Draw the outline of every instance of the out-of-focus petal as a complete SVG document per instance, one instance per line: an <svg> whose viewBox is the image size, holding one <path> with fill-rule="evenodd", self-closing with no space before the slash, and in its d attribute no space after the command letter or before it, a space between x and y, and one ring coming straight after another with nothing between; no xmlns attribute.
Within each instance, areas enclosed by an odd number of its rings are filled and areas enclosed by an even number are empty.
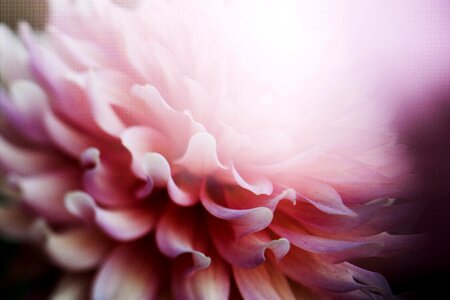
<svg viewBox="0 0 450 300"><path fill-rule="evenodd" d="M158 263L162 263L157 255L150 250L148 246L147 247L144 242L140 244L124 244L116 247L106 259L99 271L95 279L91 297L95 300L110 299L157 299L162 284L164 279L163 275L163 271Z"/></svg>
<svg viewBox="0 0 450 300"><path fill-rule="evenodd" d="M267 299L292 300L296 299L285 276L267 262L255 268L248 269L237 267L233 267L233 273L241 294L244 299Z"/></svg>
<svg viewBox="0 0 450 300"><path fill-rule="evenodd" d="M113 238L120 241L127 241L139 238L151 231L155 223L156 217L156 209L147 205L134 208L120 209L104 209L98 206L92 198L88 194L81 192L73 192L66 195L65 199L65 203L67 210L77 217L89 223L93 221L108 235Z"/></svg>
<svg viewBox="0 0 450 300"><path fill-rule="evenodd" d="M68 270L75 271L81 271L93 269L101 262L111 244L104 236L96 231L89 228L74 228L59 233L48 231L46 235L45 250L55 263Z"/></svg>
<svg viewBox="0 0 450 300"><path fill-rule="evenodd" d="M173 271L172 288L173 295L178 299L190 299L194 300L199 299L205 300L212 299L224 300L229 299L230 287L230 275L227 267L224 261L223 261L216 255L212 257L211 264L206 269L202 269L190 274L186 275L182 265L177 265Z"/></svg>

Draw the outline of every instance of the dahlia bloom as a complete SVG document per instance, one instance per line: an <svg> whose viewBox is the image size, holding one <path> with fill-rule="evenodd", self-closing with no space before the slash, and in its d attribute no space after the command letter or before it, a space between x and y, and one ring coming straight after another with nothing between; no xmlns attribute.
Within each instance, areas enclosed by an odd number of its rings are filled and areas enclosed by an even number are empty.
<svg viewBox="0 0 450 300"><path fill-rule="evenodd" d="M266 0L251 4L234 1L143 1L128 9L106 0L84 1L51 0L50 22L44 32L35 33L25 24L21 24L18 38L5 26L0 27L1 114L0 160L4 173L4 185L15 191L14 200L0 210L0 231L7 236L39 244L55 264L67 272L56 289L53 297L107 299L224 299L241 296L245 299L386 299L393 297L384 277L348 262L357 258L395 255L416 244L420 236L388 233L416 208L412 203L398 203L393 199L404 189L410 174L409 160L392 127L392 107L367 83L371 80L346 57L346 46L329 26L325 8L296 3L286 11ZM275 20L261 35L260 27L277 14L284 17ZM247 18L251 7L256 18ZM309 16L312 7L317 15Z"/></svg>

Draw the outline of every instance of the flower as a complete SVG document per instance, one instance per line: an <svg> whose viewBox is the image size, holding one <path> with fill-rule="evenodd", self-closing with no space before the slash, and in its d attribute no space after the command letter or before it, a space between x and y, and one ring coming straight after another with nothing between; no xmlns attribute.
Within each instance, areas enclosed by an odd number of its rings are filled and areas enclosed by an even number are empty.
<svg viewBox="0 0 450 300"><path fill-rule="evenodd" d="M141 1L133 8L124 8L107 0L85 1L53 1L50 22L44 33L33 33L25 23L20 26L20 41L4 26L0 27L2 92L0 102L4 119L0 141L0 159L8 184L18 190L18 200L1 210L1 231L6 235L38 243L58 267L67 272L54 294L81 298L86 291L95 299L134 299L168 297L180 299L226 299L238 293L245 299L331 298L336 299L392 298L389 285L381 275L364 269L348 262L356 258L394 255L414 245L421 237L414 235L393 235L388 233L416 208L413 203L397 203L393 198L403 190L410 172L407 156L391 126L390 108L371 88L364 77L345 57L345 45L334 41L321 7L311 19L304 11L308 6L281 8L269 0L258 6L232 2ZM280 16L266 28L267 17ZM249 19L246 10L254 7L254 19ZM323 55L332 48L333 55Z"/></svg>

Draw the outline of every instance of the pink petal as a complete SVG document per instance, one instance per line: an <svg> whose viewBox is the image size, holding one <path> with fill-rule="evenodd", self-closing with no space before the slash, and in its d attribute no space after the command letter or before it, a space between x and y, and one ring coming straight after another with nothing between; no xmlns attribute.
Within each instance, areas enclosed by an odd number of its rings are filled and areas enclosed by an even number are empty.
<svg viewBox="0 0 450 300"><path fill-rule="evenodd" d="M109 165L100 159L100 151L95 148L90 148L83 152L81 159L84 166L92 168L84 172L83 181L83 185L86 191L96 199L101 204L110 207L123 207L130 206L142 201L143 198L150 193L152 189L151 185L147 188L147 193L142 194L142 189L137 189L136 185L137 181L131 173L131 170L124 169L114 165L114 164Z"/></svg>
<svg viewBox="0 0 450 300"><path fill-rule="evenodd" d="M200 196L202 204L209 213L215 217L229 222L233 228L233 236L240 237L250 233L259 231L267 227L272 222L273 214L269 208L263 207L259 207L251 209L231 209L218 204L211 199L208 192L203 188Z"/></svg>
<svg viewBox="0 0 450 300"><path fill-rule="evenodd" d="M48 232L45 247L46 251L53 261L65 269L73 271L81 271L93 269L100 263L110 246L110 242L105 237L94 230L87 228L78 228L76 229L70 229L60 233Z"/></svg>
<svg viewBox="0 0 450 300"><path fill-rule="evenodd" d="M263 178L259 178L255 181L254 178L252 183L247 182L245 179L244 180L234 166L233 164L232 167L232 174L236 182L239 186L252 192L257 195L262 195L260 194L268 195L272 194L273 190L273 186L271 182L267 179Z"/></svg>
<svg viewBox="0 0 450 300"><path fill-rule="evenodd" d="M164 279L162 275L163 271L159 265L161 258L142 243L140 244L124 244L117 247L112 252L106 259L99 271L94 282L91 298L95 300L108 299L157 299L161 285Z"/></svg>
<svg viewBox="0 0 450 300"><path fill-rule="evenodd" d="M262 299L294 300L296 299L285 276L267 262L255 268L249 269L233 267L233 273L241 294L245 300Z"/></svg>
<svg viewBox="0 0 450 300"><path fill-rule="evenodd" d="M5 24L0 24L0 76L5 84L9 84L16 80L21 79L27 79L31 77L28 67L28 56L25 50L23 45L10 28Z"/></svg>
<svg viewBox="0 0 450 300"><path fill-rule="evenodd" d="M43 172L56 167L61 164L62 160L58 154L47 151L40 151L37 149L27 149L16 146L12 144L0 136L0 164L9 171L12 171L17 174L22 175L29 175Z"/></svg>
<svg viewBox="0 0 450 300"><path fill-rule="evenodd" d="M163 214L156 228L156 239L159 250L168 257L176 258L183 254L188 254L192 255L192 259L193 265L189 267L189 271L192 271L206 268L210 265L211 259L202 253L205 247L206 238L200 238L199 236L200 232L198 224L192 224L191 220L199 217L195 210L184 208L180 208L176 206L170 205Z"/></svg>
<svg viewBox="0 0 450 300"><path fill-rule="evenodd" d="M9 85L10 97L7 97L3 90L0 90L0 106L9 122L13 124L15 128L21 131L25 135L27 139L39 144L48 144L48 139L42 123L42 116L45 110L48 109L48 102L46 94L38 85L31 81L27 80L18 80Z"/></svg>
<svg viewBox="0 0 450 300"><path fill-rule="evenodd" d="M52 112L49 111L45 114L44 119L46 129L53 143L63 151L69 155L73 157L78 159L85 150L90 147L96 146L98 142L67 124L65 123Z"/></svg>
<svg viewBox="0 0 450 300"><path fill-rule="evenodd" d="M330 185L324 182L310 178L303 177L298 179L296 189L301 196L307 201L313 205L320 210L329 214L338 215L343 215L354 216L357 214L345 206L340 196L334 188Z"/></svg>
<svg viewBox="0 0 450 300"><path fill-rule="evenodd" d="M175 161L175 164L183 167L194 175L205 176L220 170L225 170L226 168L219 160L217 155L216 142L215 138L211 134L204 132L200 132L195 134L190 138L188 146L185 152L181 158Z"/></svg>
<svg viewBox="0 0 450 300"><path fill-rule="evenodd" d="M142 169L144 174L153 181L155 185L160 186L166 186L169 195L172 200L177 204L181 206L192 206L198 202L198 193L195 191L190 191L181 189L175 182L172 177L171 173L171 169L169 164L165 157L157 153L146 153L142 159Z"/></svg>
<svg viewBox="0 0 450 300"><path fill-rule="evenodd" d="M217 250L226 261L232 265L244 268L252 268L258 266L266 261L266 251L270 249L276 260L279 261L289 252L290 246L289 241L283 238L274 240L271 240L268 234L264 232L249 234L237 239L233 238L233 232L231 227L225 223L214 220L211 218L209 225L212 238Z"/></svg>
<svg viewBox="0 0 450 300"><path fill-rule="evenodd" d="M176 299L190 299L194 300L199 299L207 300L211 299L224 300L229 299L230 287L230 275L226 264L217 256L213 256L211 263L206 269L199 270L192 274L185 275L182 269L178 266L174 269L172 277L172 292Z"/></svg>
<svg viewBox="0 0 450 300"><path fill-rule="evenodd" d="M306 251L321 254L326 254L331 257L333 262L340 262L352 259L375 256L381 252L383 248L383 243L375 240L360 240L356 241L352 240L341 240L311 235L297 223L288 217L280 215L270 226L270 229L280 236L289 240L294 245Z"/></svg>
<svg viewBox="0 0 450 300"><path fill-rule="evenodd" d="M68 222L73 221L73 217L65 208L63 199L66 192L78 188L79 184L78 180L79 174L71 170L59 170L31 176L15 178L15 182L21 191L21 197L25 204L29 206L47 219L56 222Z"/></svg>
<svg viewBox="0 0 450 300"><path fill-rule="evenodd" d="M151 128L142 126L133 126L129 127L122 132L121 137L122 144L128 149L132 156L132 168L134 173L142 179L146 178L146 175L143 170L143 163L142 161L145 154L149 152L163 153L167 153L167 149L169 144L165 137L159 132Z"/></svg>
<svg viewBox="0 0 450 300"><path fill-rule="evenodd" d="M115 239L121 241L130 241L142 237L151 231L155 223L155 208L149 207L142 207L130 209L119 209L113 210L100 208L88 194L81 192L73 192L66 195L65 199L65 203L68 211L82 220L89 222L94 221L106 234Z"/></svg>
<svg viewBox="0 0 450 300"><path fill-rule="evenodd" d="M308 287L338 292L346 292L365 287L364 284L358 282L355 278L353 273L345 263L333 264L324 260L319 256L293 247L288 255L278 264L279 270L298 283Z"/></svg>
<svg viewBox="0 0 450 300"><path fill-rule="evenodd" d="M148 111L142 125L147 125L161 132L169 138L176 145L174 150L178 152L182 150L182 149L193 132L191 122L188 117L172 108L165 100L154 86L148 85L143 86L135 85L130 93L138 99L143 101L146 104Z"/></svg>

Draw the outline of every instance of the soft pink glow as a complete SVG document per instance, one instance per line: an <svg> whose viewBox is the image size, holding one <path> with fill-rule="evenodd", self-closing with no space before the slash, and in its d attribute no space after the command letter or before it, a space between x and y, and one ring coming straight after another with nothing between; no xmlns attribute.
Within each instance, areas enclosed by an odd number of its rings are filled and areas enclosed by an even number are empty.
<svg viewBox="0 0 450 300"><path fill-rule="evenodd" d="M5 122L0 139L0 160L6 179L20 192L12 206L1 210L2 221L20 218L20 222L0 222L0 230L8 235L38 243L59 268L81 275L64 277L56 293L65 295L67 281L96 299L153 298L170 295L182 299L225 299L235 292L247 299L262 297L332 299L392 298L392 293L383 276L348 263L357 258L395 255L420 244L422 236L392 234L416 208L415 204L393 200L407 190L412 181L412 165L406 149L399 143L393 124L407 87L416 85L418 68L436 76L444 71L434 60L425 68L415 58L438 55L442 49L415 48L405 53L403 44L416 41L400 25L410 24L423 39L427 37L416 24L419 2L392 1L385 5L337 1L247 1L142 1L134 8L123 8L107 0L84 1L52 0L50 21L45 32L35 33L24 23L19 28L20 41L7 27L0 27L0 47L2 83L0 103ZM439 21L422 17L421 21L444 32ZM385 13L392 5L402 17ZM374 17L384 17L384 24L377 26ZM389 85L402 82L397 90ZM437 84L430 79L424 86Z"/></svg>

